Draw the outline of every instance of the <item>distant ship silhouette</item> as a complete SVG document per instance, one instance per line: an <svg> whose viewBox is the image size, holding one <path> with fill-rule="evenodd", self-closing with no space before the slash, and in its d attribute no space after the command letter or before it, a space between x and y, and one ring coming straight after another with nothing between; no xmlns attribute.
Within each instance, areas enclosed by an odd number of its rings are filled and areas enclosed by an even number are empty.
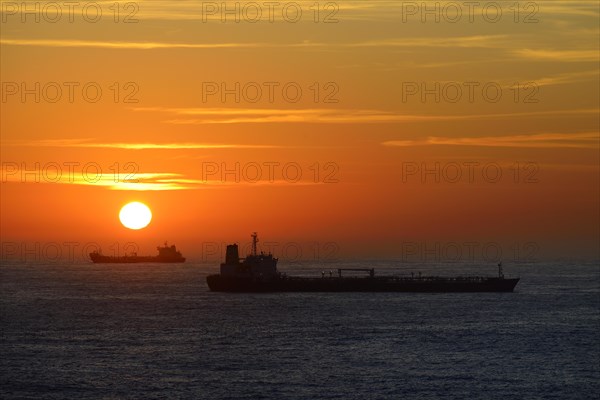
<svg viewBox="0 0 600 400"><path fill-rule="evenodd" d="M220 292L512 292L520 278L505 279L500 262L497 277L447 277L414 275L410 277L388 276L375 276L375 268L337 268L337 277L332 274L326 277L324 272L318 277L313 278L301 277L292 277L277 271L277 265L278 259L271 254L257 253L257 246L258 238L256 231L252 235L252 252L244 259L240 260L238 252L238 244L227 245L225 262L220 265L220 274L209 275L206 279L210 290ZM342 277L342 271L368 271L368 277Z"/></svg>
<svg viewBox="0 0 600 400"><path fill-rule="evenodd" d="M101 251L92 251L89 255L93 263L99 263L182 263L186 260L182 255L180 251L178 251L174 245L168 246L167 242L165 242L163 247L158 246L157 249L159 254L156 256L138 256L136 252L131 255L117 256L106 256L101 253Z"/></svg>

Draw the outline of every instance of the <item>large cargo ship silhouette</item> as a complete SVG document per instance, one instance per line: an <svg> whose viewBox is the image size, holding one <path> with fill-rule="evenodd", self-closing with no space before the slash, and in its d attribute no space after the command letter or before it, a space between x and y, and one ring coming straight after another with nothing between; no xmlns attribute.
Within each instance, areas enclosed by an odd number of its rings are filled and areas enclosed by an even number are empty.
<svg viewBox="0 0 600 400"><path fill-rule="evenodd" d="M89 255L93 263L182 263L186 260L182 255L180 251L178 251L174 245L168 246L167 242L165 242L164 247L157 246L158 256L138 256L136 252L130 255L118 256L107 256L102 254L101 251L93 251Z"/></svg>
<svg viewBox="0 0 600 400"><path fill-rule="evenodd" d="M258 238L256 232L252 236L252 250L250 255L243 259L239 259L238 244L227 245L225 262L220 265L220 273L207 276L207 283L211 291L224 292L512 292L520 278L505 278L500 263L497 277L447 277L414 275L408 276L376 276L374 268L339 268L336 275L323 273L318 277L292 277L278 271L277 266L278 259L271 254L257 253L257 247ZM363 271L368 273L366 277L342 276L342 271Z"/></svg>

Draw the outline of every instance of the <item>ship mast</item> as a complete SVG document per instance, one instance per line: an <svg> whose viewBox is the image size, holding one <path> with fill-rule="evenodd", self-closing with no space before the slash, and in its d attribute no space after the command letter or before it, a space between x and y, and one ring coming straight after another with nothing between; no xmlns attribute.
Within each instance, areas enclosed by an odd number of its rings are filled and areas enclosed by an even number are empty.
<svg viewBox="0 0 600 400"><path fill-rule="evenodd" d="M257 254L257 243L258 241L257 232L255 232L251 235L252 239L252 256L256 256Z"/></svg>

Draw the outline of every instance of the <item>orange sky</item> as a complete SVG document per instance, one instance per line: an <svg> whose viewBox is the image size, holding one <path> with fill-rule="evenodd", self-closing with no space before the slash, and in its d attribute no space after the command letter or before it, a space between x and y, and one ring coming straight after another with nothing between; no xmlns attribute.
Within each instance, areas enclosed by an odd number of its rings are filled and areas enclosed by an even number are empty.
<svg viewBox="0 0 600 400"><path fill-rule="evenodd" d="M469 11L463 4L461 21L453 23L447 1L432 16L398 1L357 1L321 2L319 15L315 17L313 0L293 3L303 11L298 23L287 21L276 8L273 23L266 19L253 23L240 11L240 22L203 13L202 2L143 1L120 5L119 23L114 21L113 1L95 3L104 14L93 24L76 7L72 23L65 8L58 23L52 9L25 16L18 3L2 1L1 70L1 232L4 253L23 243L98 243L105 247L134 241L145 255L165 240L176 243L187 257L201 258L206 244L249 240L249 233L257 230L264 242L301 243L305 253L314 241L319 248L335 242L340 257L401 257L405 243L500 243L505 254L534 242L539 248L535 258L574 257L599 258L599 13L597 1L546 1L521 3L517 14L513 2L484 2L502 6L502 16L475 9L469 22ZM149 205L155 217L147 228L137 231L126 230L117 219L120 207L136 199ZM439 183L434 173L420 175L423 168L440 168ZM238 163L241 172L220 176L223 167L233 170ZM99 86L103 95L96 103L91 100ZM131 13L137 22L123 23L123 16ZM222 96L222 86L235 92L239 82L239 92ZM303 92L297 102L291 101L298 86ZM490 174L498 170L503 174L494 184ZM257 165L262 177L253 183ZM452 180L459 165L461 178ZM57 164L63 175L56 179ZM94 179L98 166L103 174Z"/></svg>

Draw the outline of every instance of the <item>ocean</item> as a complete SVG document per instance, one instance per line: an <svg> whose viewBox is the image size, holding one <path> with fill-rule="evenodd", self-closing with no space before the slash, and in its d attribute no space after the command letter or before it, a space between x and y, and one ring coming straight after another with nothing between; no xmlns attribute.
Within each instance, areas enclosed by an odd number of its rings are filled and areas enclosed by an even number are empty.
<svg viewBox="0 0 600 400"><path fill-rule="evenodd" d="M566 262L536 263L504 267L506 275L522 277L514 293L465 293L443 294L396 293L301 293L233 294L209 292L204 278L218 268L201 264L155 265L33 264L4 262L0 270L2 335L0 365L0 395L1 399L358 399L598 399L600 388L600 273L598 263ZM376 267L377 274L421 272L442 275L466 274L493 275L496 269L483 272L475 266L445 265L406 265L400 268L392 261L358 261L335 264L279 266L283 273L313 275L341 266Z"/></svg>

